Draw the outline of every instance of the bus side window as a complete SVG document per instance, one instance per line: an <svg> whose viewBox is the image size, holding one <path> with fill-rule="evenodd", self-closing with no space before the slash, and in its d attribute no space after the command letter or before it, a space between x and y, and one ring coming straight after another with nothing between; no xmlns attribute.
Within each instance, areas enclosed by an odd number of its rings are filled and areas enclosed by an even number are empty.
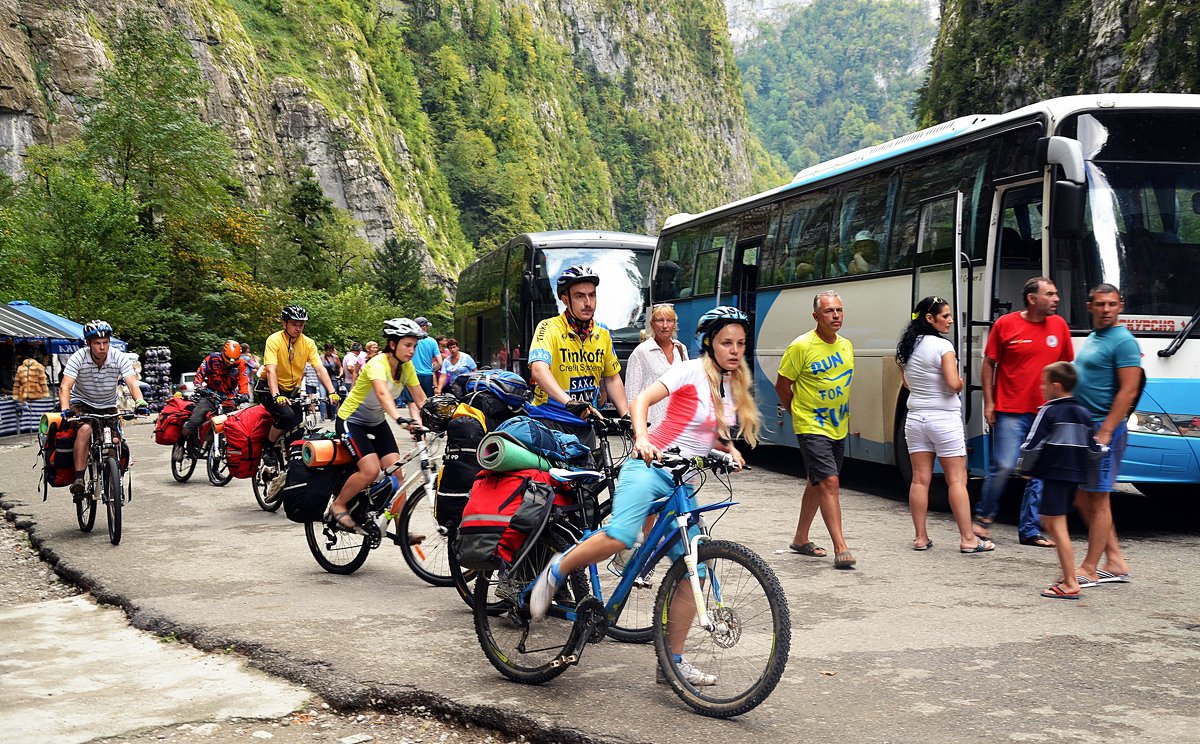
<svg viewBox="0 0 1200 744"><path fill-rule="evenodd" d="M830 272L837 271L837 275L857 275L880 270L880 241L886 242L887 208L889 189L889 174L879 173L860 180L848 186L843 193L839 223L838 251L830 260Z"/></svg>

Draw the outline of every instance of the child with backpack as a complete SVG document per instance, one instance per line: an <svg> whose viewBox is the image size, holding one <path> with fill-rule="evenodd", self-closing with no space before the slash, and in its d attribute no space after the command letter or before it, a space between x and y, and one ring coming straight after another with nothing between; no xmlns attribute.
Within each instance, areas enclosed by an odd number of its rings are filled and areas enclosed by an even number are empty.
<svg viewBox="0 0 1200 744"><path fill-rule="evenodd" d="M1041 592L1041 597L1058 599L1079 600L1082 586L1095 586L1094 582L1075 575L1075 564L1067 524L1067 515L1079 486L1087 482L1100 448L1091 436L1091 415L1071 394L1078 380L1074 365L1060 361L1047 365L1042 371L1042 392L1046 403L1041 406L1021 448L1021 457L1016 469L1024 476L1041 478L1044 484L1041 507L1042 528L1054 539L1063 578Z"/></svg>

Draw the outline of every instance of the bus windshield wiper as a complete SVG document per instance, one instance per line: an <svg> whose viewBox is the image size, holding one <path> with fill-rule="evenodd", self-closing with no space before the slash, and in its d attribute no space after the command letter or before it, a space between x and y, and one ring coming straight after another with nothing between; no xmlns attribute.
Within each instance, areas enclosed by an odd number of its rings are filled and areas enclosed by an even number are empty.
<svg viewBox="0 0 1200 744"><path fill-rule="evenodd" d="M1191 318L1165 349L1161 349L1156 353L1161 357L1168 357L1174 355L1183 344L1200 321L1200 306L1196 311Z"/></svg>

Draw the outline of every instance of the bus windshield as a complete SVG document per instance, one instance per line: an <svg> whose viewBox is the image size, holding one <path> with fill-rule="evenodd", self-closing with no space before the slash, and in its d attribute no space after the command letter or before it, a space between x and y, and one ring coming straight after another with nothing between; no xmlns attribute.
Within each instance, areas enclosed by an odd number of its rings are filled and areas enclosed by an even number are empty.
<svg viewBox="0 0 1200 744"><path fill-rule="evenodd" d="M1196 311L1200 273L1200 150L1193 135L1200 123L1196 112L1095 112L1074 117L1072 134L1082 143L1086 161L1088 194L1087 217L1088 235L1070 265L1072 277L1067 319L1071 327L1085 329L1090 326L1085 307L1087 289L1102 281L1121 288L1125 303L1122 319L1134 331L1174 333Z"/></svg>
<svg viewBox="0 0 1200 744"><path fill-rule="evenodd" d="M538 256L538 274L543 298L553 297L553 282L565 268L574 265L586 265L593 269L600 278L596 320L611 330L614 342L637 342L643 325L642 318L648 298L646 283L652 256L651 252L606 247L580 247L543 249ZM565 307L554 297L554 313L562 313ZM545 315L551 314L548 301L545 308Z"/></svg>

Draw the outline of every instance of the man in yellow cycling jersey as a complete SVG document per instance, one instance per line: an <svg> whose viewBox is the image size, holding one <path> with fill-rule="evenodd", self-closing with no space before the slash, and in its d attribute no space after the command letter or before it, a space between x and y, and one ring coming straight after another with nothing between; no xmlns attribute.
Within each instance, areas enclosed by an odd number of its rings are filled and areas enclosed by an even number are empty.
<svg viewBox="0 0 1200 744"><path fill-rule="evenodd" d="M529 414L552 428L575 435L593 450L596 445L595 435L583 419L599 413L595 409L601 384L620 415L627 416L628 409L624 386L619 374L621 368L615 354L609 329L594 320L599 276L586 266L571 266L564 270L557 282L557 292L565 307L563 314L541 321L536 328L529 353L531 375L536 385L534 401Z"/></svg>
<svg viewBox="0 0 1200 744"><path fill-rule="evenodd" d="M284 329L267 337L263 362L263 372L254 389L258 399L275 418L268 437L272 444L285 432L292 430L298 422L298 415L290 404L302 388L305 366L311 363L331 402L336 404L340 399L318 354L316 344L302 333L309 315L304 308L297 306L286 306L280 314ZM262 457L271 464L275 456L274 448L267 446Z"/></svg>

